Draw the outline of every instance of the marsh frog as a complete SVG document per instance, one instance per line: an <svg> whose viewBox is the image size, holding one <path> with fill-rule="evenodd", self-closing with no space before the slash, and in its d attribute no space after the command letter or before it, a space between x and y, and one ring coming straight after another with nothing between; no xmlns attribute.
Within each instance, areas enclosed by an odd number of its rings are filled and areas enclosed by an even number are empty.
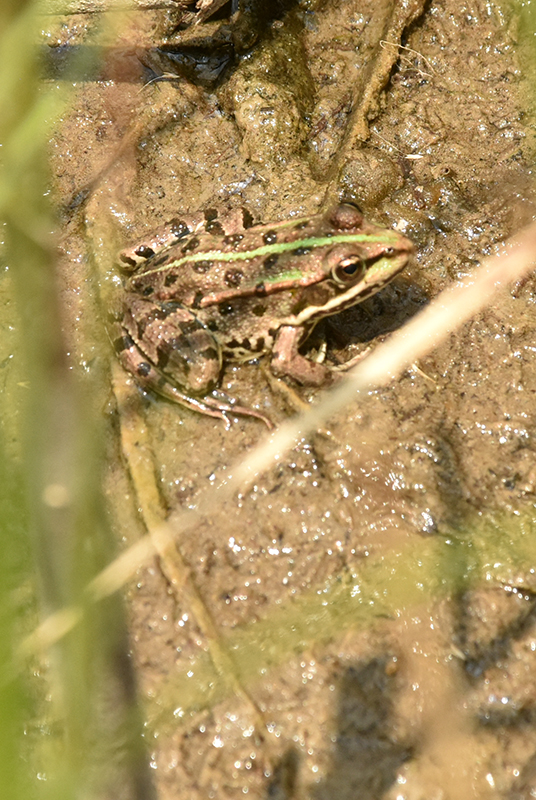
<svg viewBox="0 0 536 800"><path fill-rule="evenodd" d="M203 217L174 219L148 238L120 252L119 260L124 273L129 273L114 320L114 346L123 365L141 386L208 415L227 419L226 414L240 414L269 420L258 412L209 395L218 384L224 360L247 361L267 353L271 355L271 369L276 376L289 376L301 384L320 385L330 378L330 369L301 355L298 350L319 320L360 302L385 286L405 265L412 250L411 242L395 231L378 227L366 221L357 207L343 202L325 213L268 224L254 224L242 208L222 222L215 211L206 211Z"/></svg>

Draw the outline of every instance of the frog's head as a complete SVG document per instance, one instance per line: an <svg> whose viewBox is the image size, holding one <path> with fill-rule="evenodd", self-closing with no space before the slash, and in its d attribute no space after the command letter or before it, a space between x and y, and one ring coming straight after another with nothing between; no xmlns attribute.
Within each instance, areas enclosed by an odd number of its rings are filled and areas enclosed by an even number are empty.
<svg viewBox="0 0 536 800"><path fill-rule="evenodd" d="M321 274L304 289L295 310L297 324L305 324L336 313L364 300L384 287L404 268L413 250L413 244L398 232L368 223L358 208L346 202L335 207L326 217L327 236L320 239L317 254L321 261Z"/></svg>
<svg viewBox="0 0 536 800"><path fill-rule="evenodd" d="M333 235L334 245L324 253L324 266L334 282L344 292L364 280L363 292L368 285L375 286L377 291L403 269L413 249L412 243L397 231L374 225L366 220L360 210L355 206L348 203L341 203L333 209L328 218L334 231Z"/></svg>

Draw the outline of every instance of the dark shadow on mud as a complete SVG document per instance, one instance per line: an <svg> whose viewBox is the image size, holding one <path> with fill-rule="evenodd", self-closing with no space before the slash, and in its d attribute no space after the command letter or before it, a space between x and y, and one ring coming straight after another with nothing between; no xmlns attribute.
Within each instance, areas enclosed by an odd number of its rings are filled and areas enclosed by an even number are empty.
<svg viewBox="0 0 536 800"><path fill-rule="evenodd" d="M394 662L389 656L382 656L347 668L339 679L336 718L336 731L331 766L326 776L320 784L310 787L306 794L315 800L378 800L396 780L397 770L411 755L411 748L406 744L397 740L396 727L392 714L393 701L397 688L396 675L391 675L389 668ZM295 796L299 758L293 750L288 750L279 765L266 795L266 800L290 800Z"/></svg>
<svg viewBox="0 0 536 800"><path fill-rule="evenodd" d="M175 24L173 13L167 8L167 26L164 22L151 47L131 45L114 47L55 41L42 49L43 72L46 77L53 80L113 80L121 82L145 83L156 80L186 80L203 88L213 90L231 73L238 63L238 57L271 36L273 24L284 19L288 21L297 4L296 0L258 0L254 3L242 0L237 13L231 13L233 9L231 3L226 4L214 18L222 24L218 27L193 24L196 14L186 14L188 25L179 24L185 8L177 7ZM300 26L298 18L292 15L292 24Z"/></svg>

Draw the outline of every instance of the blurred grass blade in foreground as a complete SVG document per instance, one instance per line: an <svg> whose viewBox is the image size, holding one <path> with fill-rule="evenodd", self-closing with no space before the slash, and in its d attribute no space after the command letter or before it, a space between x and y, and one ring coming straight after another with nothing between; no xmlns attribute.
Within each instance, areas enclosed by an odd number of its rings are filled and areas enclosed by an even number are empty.
<svg viewBox="0 0 536 800"><path fill-rule="evenodd" d="M19 639L35 624L32 598L37 596L41 615L81 602L83 587L113 555L102 495L102 418L92 410L68 363L66 342L61 330L56 253L56 220L48 198L51 182L46 158L50 131L70 102L68 86L44 86L40 74L38 39L41 26L38 4L4 4L1 11L0 65L0 135L3 163L0 175L0 211L5 231L5 269L1 278L5 301L12 314L12 297L16 306L12 326L18 330L5 372L1 419L7 423L18 420L10 433L10 454L2 452L1 532L2 546L0 663L3 668L0 695L1 738L0 777L3 798L54 797L152 797L142 742L121 604L116 598L84 610L83 622L49 653L41 653L21 679L10 678L8 668Z"/></svg>

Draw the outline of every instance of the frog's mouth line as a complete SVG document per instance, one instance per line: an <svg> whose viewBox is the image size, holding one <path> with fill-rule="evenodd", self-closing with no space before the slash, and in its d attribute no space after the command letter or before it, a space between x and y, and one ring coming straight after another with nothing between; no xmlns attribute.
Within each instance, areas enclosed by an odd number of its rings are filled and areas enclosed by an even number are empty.
<svg viewBox="0 0 536 800"><path fill-rule="evenodd" d="M282 320L281 325L299 326L336 314L365 300L379 291L389 283L404 267L408 260L408 254L402 253L397 256L388 258L383 257L377 260L373 266L368 270L363 279L340 294L335 296L321 306L309 306L301 311L298 315Z"/></svg>

